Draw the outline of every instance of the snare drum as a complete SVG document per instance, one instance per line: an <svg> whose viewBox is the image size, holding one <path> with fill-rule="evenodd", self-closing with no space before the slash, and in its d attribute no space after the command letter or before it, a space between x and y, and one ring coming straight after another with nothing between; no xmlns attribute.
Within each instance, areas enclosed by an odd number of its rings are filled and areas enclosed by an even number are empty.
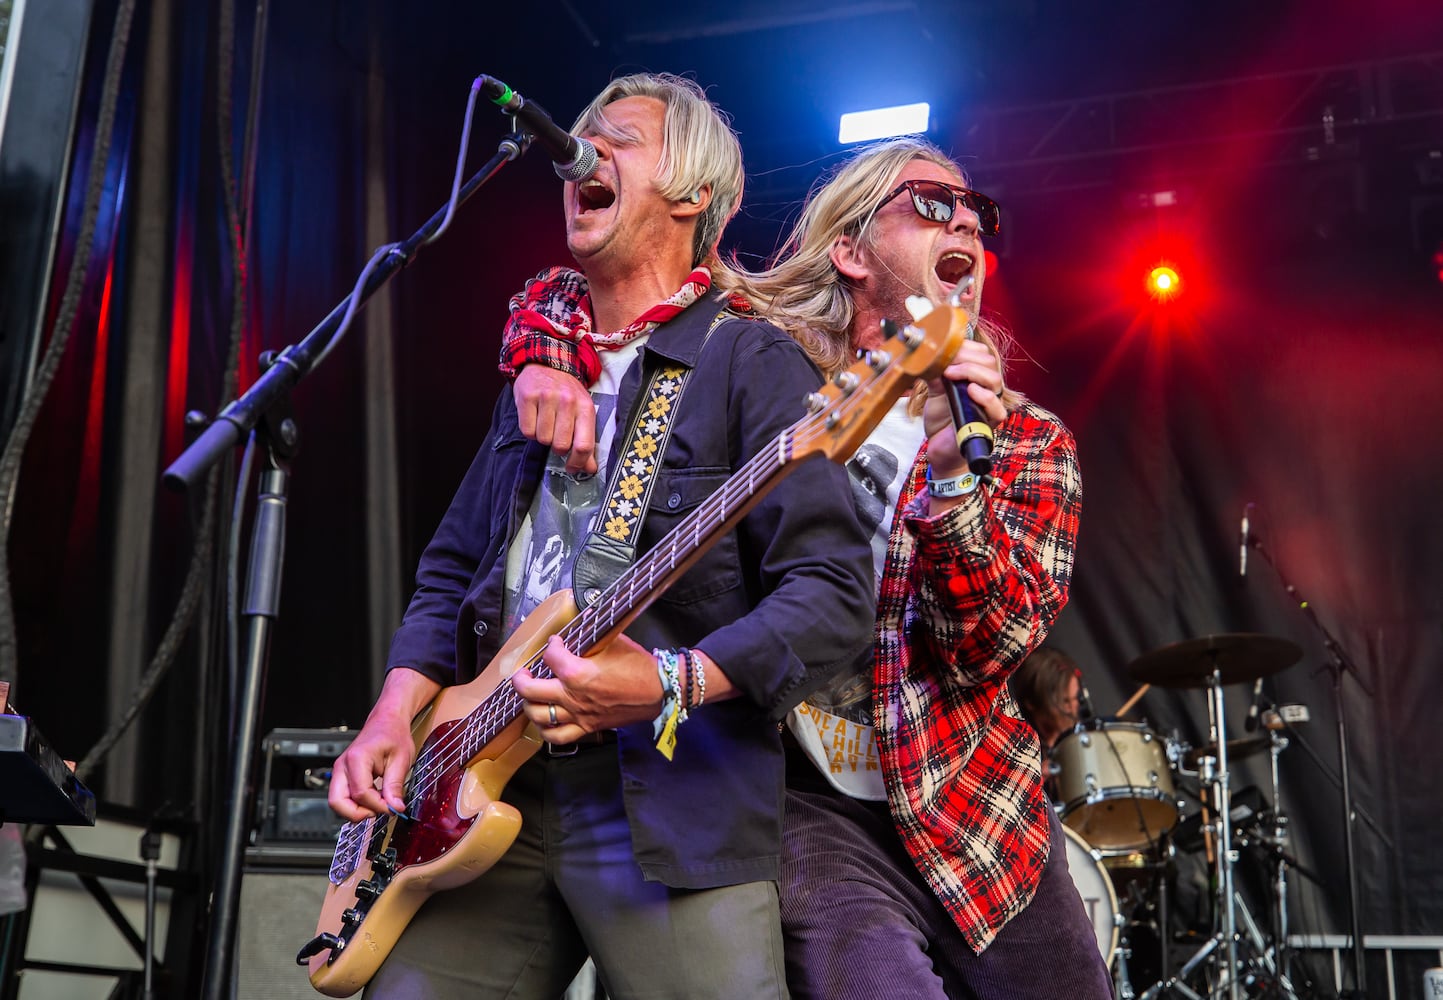
<svg viewBox="0 0 1443 1000"><path fill-rule="evenodd" d="M1076 728L1059 739L1051 754L1055 767L1063 822L1104 854L1127 853L1146 848L1175 824L1179 812L1164 742L1145 726L1136 723L1098 722Z"/></svg>
<svg viewBox="0 0 1443 1000"><path fill-rule="evenodd" d="M1107 965L1111 967L1120 934L1120 923L1117 899L1111 879L1096 854L1076 832L1064 826L1066 857L1069 872L1077 888L1096 935L1098 947Z"/></svg>

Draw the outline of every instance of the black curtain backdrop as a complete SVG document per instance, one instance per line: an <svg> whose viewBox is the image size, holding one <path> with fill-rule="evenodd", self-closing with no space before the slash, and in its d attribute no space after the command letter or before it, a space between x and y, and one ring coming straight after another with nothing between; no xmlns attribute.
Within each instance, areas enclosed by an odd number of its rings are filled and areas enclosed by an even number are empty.
<svg viewBox="0 0 1443 1000"><path fill-rule="evenodd" d="M1364 134L1347 159L1359 193L1340 194L1334 164L1291 157L1263 141L1185 163L1119 157L1104 182L1025 189L982 160L968 160L978 188L1007 193L988 305L1018 336L1012 383L1062 416L1079 437L1086 497L1072 600L1049 640L1079 659L1098 712L1110 715L1137 687L1126 666L1146 651L1210 633L1256 631L1298 643L1303 659L1263 681L1268 699L1306 704L1312 714L1282 756L1281 801L1291 819L1291 848L1312 876L1292 875L1293 931L1346 933L1342 815L1329 652L1296 599L1304 597L1358 674L1342 680L1356 806L1373 821L1356 824L1364 926L1368 933L1443 933L1443 863L1432 844L1442 816L1436 716L1443 703L1443 547L1431 501L1442 490L1435 429L1443 418L1443 292L1416 246L1398 147ZM639 69L693 71L734 112L747 149L785 148L789 125L717 56L678 47L580 48L561 74L514 41L539 14L487 21L455 3L400 10L374 2L276 5L269 11L258 122L243 384L254 378L256 354L297 341L345 296L374 246L365 239L369 184L385 190L384 230L402 240L442 205L449 191L468 85L479 71L500 76L568 121L611 74ZM400 572L388 568L367 531L367 384L358 329L296 391L293 403L304 441L294 469L280 620L273 645L261 728L359 726L373 698L380 657L369 640L368 597L380 581L408 595L411 570L480 440L501 383L494 366L507 296L544 265L565 261L557 181L536 149L464 205L451 228L372 303L394 322L392 381ZM168 210L170 329L135 331L101 323L105 273L125 295L128 145L118 142L110 235L66 365L30 446L8 553L20 628L20 698L67 757L80 757L101 733L109 706L128 699L105 660L115 570L107 541L137 526L117 522L114 415L96 394L119 377L114 344L158 336L166 352L165 427L155 444L154 477L179 453L184 409L216 410L232 292L216 149L215 9L186 3L174 11L173 203ZM207 781L231 736L200 705L203 695L231 684L218 640L219 583L214 585L201 638L189 645L139 726L140 753L110 767L147 771L127 796L139 807L203 811L225 794ZM775 159L748 157L753 196L723 245L757 257L770 253L807 182L839 154L805 147ZM191 501L160 493L152 510L145 649L152 650L173 606L190 545ZM1154 687L1133 711L1159 733L1198 745L1207 741L1203 692ZM1141 293L1142 248L1179 233L1189 248L1182 299L1159 307ZM240 10L233 149L240 155L251 53L251 10ZM92 121L112 6L100 4L82 120ZM503 119L483 106L472 131L471 170L494 151ZM1186 193L1174 209L1136 209L1136 192L1171 185ZM1247 502L1260 546L1238 576L1239 519ZM1229 736L1241 736L1252 685L1228 687ZM942 123L932 138L959 156L970 153L968 131ZM1267 784L1263 756L1239 762L1234 788ZM71 165L68 232L75 230L85 142ZM366 160L366 140L380 128L383 155Z"/></svg>

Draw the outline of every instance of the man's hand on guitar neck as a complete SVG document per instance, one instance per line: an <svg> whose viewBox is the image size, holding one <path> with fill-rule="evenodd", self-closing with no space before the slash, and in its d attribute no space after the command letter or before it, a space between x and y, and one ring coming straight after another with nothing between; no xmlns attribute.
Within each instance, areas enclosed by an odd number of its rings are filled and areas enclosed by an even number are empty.
<svg viewBox="0 0 1443 1000"><path fill-rule="evenodd" d="M334 765L328 798L331 808L348 821L359 821L393 810L403 813L406 809L403 793L405 780L415 756L415 745L411 730L413 718L440 692L440 685L417 671L397 667L387 673L380 696L359 733ZM381 778L380 791L376 787L376 778Z"/></svg>
<svg viewBox="0 0 1443 1000"><path fill-rule="evenodd" d="M582 658L569 652L557 635L550 638L543 659L554 676L542 680L520 670L511 676L513 686L527 703L524 712L546 741L557 744L572 743L587 734L656 718L662 707L662 690L654 654L623 634L602 649ZM699 650L692 651L706 663L706 701L712 702L734 697L737 692L723 671ZM556 724L552 725L552 705L555 709Z"/></svg>

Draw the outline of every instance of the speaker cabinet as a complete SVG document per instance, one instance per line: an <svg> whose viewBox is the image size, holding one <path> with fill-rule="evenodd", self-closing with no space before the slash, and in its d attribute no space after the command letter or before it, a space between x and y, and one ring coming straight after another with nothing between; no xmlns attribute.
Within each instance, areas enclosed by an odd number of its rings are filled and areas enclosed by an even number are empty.
<svg viewBox="0 0 1443 1000"><path fill-rule="evenodd" d="M296 952L314 935L327 882L325 865L329 860L328 852L319 866L280 868L247 865L242 875L235 955L234 997L238 1000L316 1000L319 996L310 985L306 969L295 962Z"/></svg>
<svg viewBox="0 0 1443 1000"><path fill-rule="evenodd" d="M295 953L314 935L327 883L326 872L331 855L328 850L315 868L273 868L248 864L242 878L233 997L237 1000L316 1000L320 996L310 985L306 969L295 964ZM605 995L596 980L594 967L589 960L564 995L565 1000L604 1000ZM253 848L247 853L250 860L266 850Z"/></svg>

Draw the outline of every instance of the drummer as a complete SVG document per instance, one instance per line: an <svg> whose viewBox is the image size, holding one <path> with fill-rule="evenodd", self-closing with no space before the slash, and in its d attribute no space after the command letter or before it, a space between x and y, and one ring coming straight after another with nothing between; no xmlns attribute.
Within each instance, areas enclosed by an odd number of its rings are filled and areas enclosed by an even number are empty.
<svg viewBox="0 0 1443 1000"><path fill-rule="evenodd" d="M1011 692L1024 718L1038 734L1045 755L1064 733L1071 731L1079 720L1081 693L1081 670L1070 656L1061 650L1050 646L1042 646L1029 655L1010 678Z"/></svg>

